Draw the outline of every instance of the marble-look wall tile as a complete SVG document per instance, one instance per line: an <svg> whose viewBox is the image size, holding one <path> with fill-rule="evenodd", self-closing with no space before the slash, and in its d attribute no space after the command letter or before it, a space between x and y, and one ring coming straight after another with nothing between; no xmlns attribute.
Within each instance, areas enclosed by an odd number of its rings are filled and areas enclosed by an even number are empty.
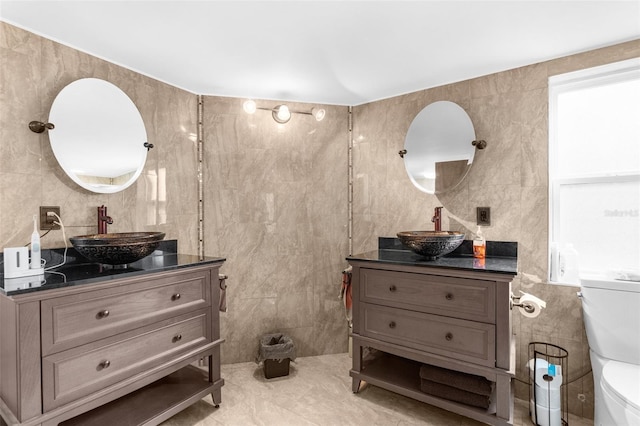
<svg viewBox="0 0 640 426"><path fill-rule="evenodd" d="M529 342L542 341L559 345L569 351L569 407L572 413L588 417L593 417L593 379L589 372L588 344L584 332L581 307L575 288L547 284L548 200L548 76L640 56L640 39L623 44L498 73L354 107L354 252L376 249L378 236L393 236L398 231L408 229L433 229L430 220L434 206L443 205L443 228L465 232L470 240L475 233L475 207L488 205L492 210L492 225L483 229L486 238L492 240L515 241L519 243L519 273L511 287L516 294L520 289L535 294L548 302L547 308L535 319L521 318L516 310L513 322L517 348L516 396L528 399L527 375L524 369L527 359ZM486 139L488 147L478 152L466 180L453 190L437 196L424 194L413 187L397 154L404 144L404 136L413 118L422 108L437 100L455 101L466 110L474 124L477 139ZM578 394L587 395L584 403L578 399Z"/></svg>
<svg viewBox="0 0 640 426"><path fill-rule="evenodd" d="M323 106L327 112L325 119L319 123L309 116L294 114L289 123L280 126L273 120L270 111L259 110L251 116L242 110L243 99L206 96L204 100L205 189L205 253L227 257L223 270L228 276L228 312L221 320L226 342L222 349L223 363L254 360L260 336L271 332L282 332L292 336L300 356L347 351L346 322L343 305L337 298L348 251L347 159L348 147L347 107ZM314 105L289 104L293 110L310 110ZM273 101L258 101L259 106L271 107L277 104Z"/></svg>
<svg viewBox="0 0 640 426"><path fill-rule="evenodd" d="M28 242L32 231L32 214L38 214L40 205L59 205L67 236L97 232L96 208L104 203L115 221L108 229L113 232L156 230L165 231L167 239L179 239L180 251L197 254L198 236L197 148L195 143L197 99L194 95L0 21L0 164L0 241L3 247L19 246ZM68 178L58 164L50 147L48 133L36 134L29 130L27 124L33 120L46 120L53 101L60 90L73 81L85 77L103 78L121 88L136 103L145 123L148 139L155 147L149 152L144 170L136 183L124 191L113 194L97 194L84 190ZM62 247L65 243L61 231L53 231L41 240L44 248Z"/></svg>

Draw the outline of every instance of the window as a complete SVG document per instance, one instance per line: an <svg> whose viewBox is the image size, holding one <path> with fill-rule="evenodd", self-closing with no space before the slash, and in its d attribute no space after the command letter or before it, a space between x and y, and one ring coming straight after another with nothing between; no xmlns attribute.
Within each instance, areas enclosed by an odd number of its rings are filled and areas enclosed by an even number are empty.
<svg viewBox="0 0 640 426"><path fill-rule="evenodd" d="M561 251L568 243L573 245L579 254L578 263L580 273L616 273L640 272L640 57L604 66L556 76L549 78L549 137L550 243L556 243ZM556 281L554 276L550 276L551 281Z"/></svg>

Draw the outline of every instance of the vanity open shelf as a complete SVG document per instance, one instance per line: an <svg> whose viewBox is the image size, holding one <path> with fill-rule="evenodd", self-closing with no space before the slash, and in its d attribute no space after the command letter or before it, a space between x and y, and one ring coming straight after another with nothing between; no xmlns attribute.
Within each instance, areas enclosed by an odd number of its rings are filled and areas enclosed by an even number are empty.
<svg viewBox="0 0 640 426"><path fill-rule="evenodd" d="M387 353L382 353L382 355L369 361L364 361L361 372L351 371L351 375L354 379L387 389L399 394L472 418L482 420L496 416L496 399L487 410L433 396L421 391L419 372L422 363L408 358ZM513 419L513 405L506 407L509 411L509 418Z"/></svg>
<svg viewBox="0 0 640 426"><path fill-rule="evenodd" d="M140 389L90 411L63 422L59 426L107 426L113 424L113 419L118 419L118 423L136 425L156 424L166 420L188 406L198 401L220 386L223 382L211 383L206 372L192 366L188 366L177 371Z"/></svg>

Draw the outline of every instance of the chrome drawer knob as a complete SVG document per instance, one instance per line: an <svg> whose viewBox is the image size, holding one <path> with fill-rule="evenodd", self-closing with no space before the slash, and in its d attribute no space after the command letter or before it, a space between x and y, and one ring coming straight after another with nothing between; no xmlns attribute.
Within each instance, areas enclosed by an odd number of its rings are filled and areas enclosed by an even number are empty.
<svg viewBox="0 0 640 426"><path fill-rule="evenodd" d="M395 292L397 290L396 286L392 284L391 286L390 284L389 291L391 292Z"/></svg>
<svg viewBox="0 0 640 426"><path fill-rule="evenodd" d="M392 320L389 324L389 329L390 327L392 329L396 327L396 323L393 321Z"/></svg>
<svg viewBox="0 0 640 426"><path fill-rule="evenodd" d="M451 333L447 333L445 337L445 338L447 341L451 341L453 338L453 334Z"/></svg>
<svg viewBox="0 0 640 426"><path fill-rule="evenodd" d="M174 335L173 342L177 342L181 340L183 335L179 334L175 336Z"/></svg>
<svg viewBox="0 0 640 426"><path fill-rule="evenodd" d="M176 301L180 299L181 297L180 293L175 293L177 294L172 295L171 299L172 301Z"/></svg>
<svg viewBox="0 0 640 426"><path fill-rule="evenodd" d="M102 361L99 365L100 370L101 369L105 369L109 367L110 365L110 361L108 360L104 360L106 361Z"/></svg>
<svg viewBox="0 0 640 426"><path fill-rule="evenodd" d="M110 313L109 310L102 310L97 313L97 318L99 319L108 317Z"/></svg>
<svg viewBox="0 0 640 426"><path fill-rule="evenodd" d="M447 293L445 296L446 300L453 300L454 297L452 293Z"/></svg>

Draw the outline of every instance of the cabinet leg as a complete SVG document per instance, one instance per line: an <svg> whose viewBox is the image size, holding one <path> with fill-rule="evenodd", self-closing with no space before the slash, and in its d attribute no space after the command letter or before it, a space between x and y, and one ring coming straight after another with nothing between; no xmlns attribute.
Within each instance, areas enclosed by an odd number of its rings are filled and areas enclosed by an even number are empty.
<svg viewBox="0 0 640 426"><path fill-rule="evenodd" d="M211 395L212 399L215 408L219 408L221 401L221 389L219 388L210 393L212 394Z"/></svg>
<svg viewBox="0 0 640 426"><path fill-rule="evenodd" d="M354 393L358 393L361 384L361 380L357 379L354 378L352 381L352 392Z"/></svg>

